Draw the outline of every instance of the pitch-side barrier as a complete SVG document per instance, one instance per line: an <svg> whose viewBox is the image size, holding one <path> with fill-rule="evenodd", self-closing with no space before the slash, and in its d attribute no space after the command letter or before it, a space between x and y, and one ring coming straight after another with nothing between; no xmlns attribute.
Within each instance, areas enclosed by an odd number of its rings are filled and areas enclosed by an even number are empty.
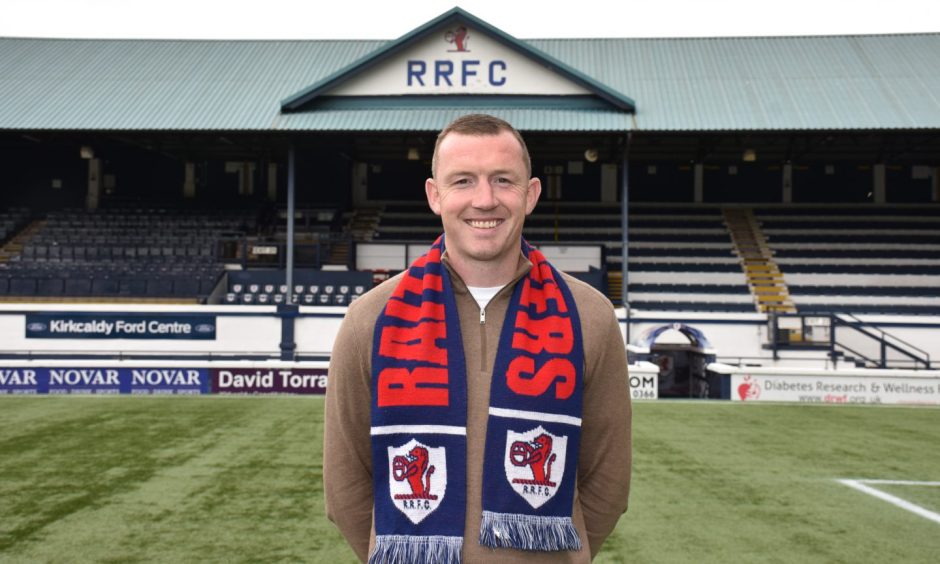
<svg viewBox="0 0 940 564"><path fill-rule="evenodd" d="M34 360L7 360L0 362L0 394L13 395L48 395L71 394L110 395L119 394L148 395L248 394L324 394L328 384L328 362L251 361L65 360L38 359ZM630 366L629 384L633 399L656 399L656 375L659 367L645 362Z"/></svg>

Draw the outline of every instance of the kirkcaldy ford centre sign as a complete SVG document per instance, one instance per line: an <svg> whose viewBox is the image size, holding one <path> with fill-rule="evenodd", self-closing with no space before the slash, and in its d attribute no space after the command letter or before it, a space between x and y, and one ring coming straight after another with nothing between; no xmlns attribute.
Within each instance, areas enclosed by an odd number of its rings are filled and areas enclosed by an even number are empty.
<svg viewBox="0 0 940 564"><path fill-rule="evenodd" d="M38 312L26 314L25 327L27 338L59 339L165 339L214 340L216 336L216 319L214 315L184 314L67 313Z"/></svg>
<svg viewBox="0 0 940 564"><path fill-rule="evenodd" d="M443 94L529 95L590 95L588 90L559 74L550 71L536 61L509 48L485 34L465 25L458 24L439 33L435 33L359 76L352 77L325 94L332 96L375 96Z"/></svg>

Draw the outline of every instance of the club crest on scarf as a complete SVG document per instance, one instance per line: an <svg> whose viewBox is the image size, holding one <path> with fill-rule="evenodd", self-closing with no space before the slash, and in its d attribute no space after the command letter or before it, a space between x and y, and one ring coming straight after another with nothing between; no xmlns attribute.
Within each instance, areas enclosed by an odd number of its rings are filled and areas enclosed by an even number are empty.
<svg viewBox="0 0 940 564"><path fill-rule="evenodd" d="M413 439L399 447L388 447L388 458L390 466L389 481L390 494L394 504L412 523L418 524L437 509L444 497L447 483L446 455L444 447L431 448Z"/></svg>
<svg viewBox="0 0 940 564"><path fill-rule="evenodd" d="M505 465L506 477L513 490L529 503L534 508L539 508L554 496L563 480L567 447L567 437L552 435L539 426L525 433L518 433L511 430L507 432Z"/></svg>

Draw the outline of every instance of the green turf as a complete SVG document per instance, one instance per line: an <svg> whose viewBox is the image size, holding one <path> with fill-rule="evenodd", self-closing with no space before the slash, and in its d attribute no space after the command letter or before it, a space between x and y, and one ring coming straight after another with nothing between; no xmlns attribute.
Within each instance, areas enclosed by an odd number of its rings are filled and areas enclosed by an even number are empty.
<svg viewBox="0 0 940 564"><path fill-rule="evenodd" d="M0 397L0 562L352 562L354 557L323 513L321 473L322 397L129 397ZM835 482L837 478L940 481L940 410L887 407L817 406L687 402L650 402L635 404L635 462L631 507L595 561L605 563L762 562L935 562L940 551L940 525ZM936 511L940 489L921 486L877 486L887 492Z"/></svg>

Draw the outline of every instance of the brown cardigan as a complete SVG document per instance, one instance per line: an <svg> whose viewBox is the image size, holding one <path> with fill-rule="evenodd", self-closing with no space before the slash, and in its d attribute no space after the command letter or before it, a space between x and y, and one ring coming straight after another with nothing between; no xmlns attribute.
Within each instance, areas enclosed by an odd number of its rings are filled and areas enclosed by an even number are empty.
<svg viewBox="0 0 940 564"><path fill-rule="evenodd" d="M568 275L563 275L574 297L581 321L585 355L585 370L581 441L572 517L584 545L580 552L527 552L510 549L492 549L479 544L484 446L488 414L490 385L498 340L513 286L530 270L532 264L521 255L514 282L501 290L485 308L485 323L481 325L481 310L458 275L449 267L459 316L467 365L468 393L466 522L462 555L464 563L590 563L628 505L631 462L631 409L624 341L610 301L592 287ZM363 563L374 546L372 472L370 429L370 393L372 341L375 322L400 278L401 274L379 286L351 304L335 341L330 366L326 403L323 476L327 512Z"/></svg>

